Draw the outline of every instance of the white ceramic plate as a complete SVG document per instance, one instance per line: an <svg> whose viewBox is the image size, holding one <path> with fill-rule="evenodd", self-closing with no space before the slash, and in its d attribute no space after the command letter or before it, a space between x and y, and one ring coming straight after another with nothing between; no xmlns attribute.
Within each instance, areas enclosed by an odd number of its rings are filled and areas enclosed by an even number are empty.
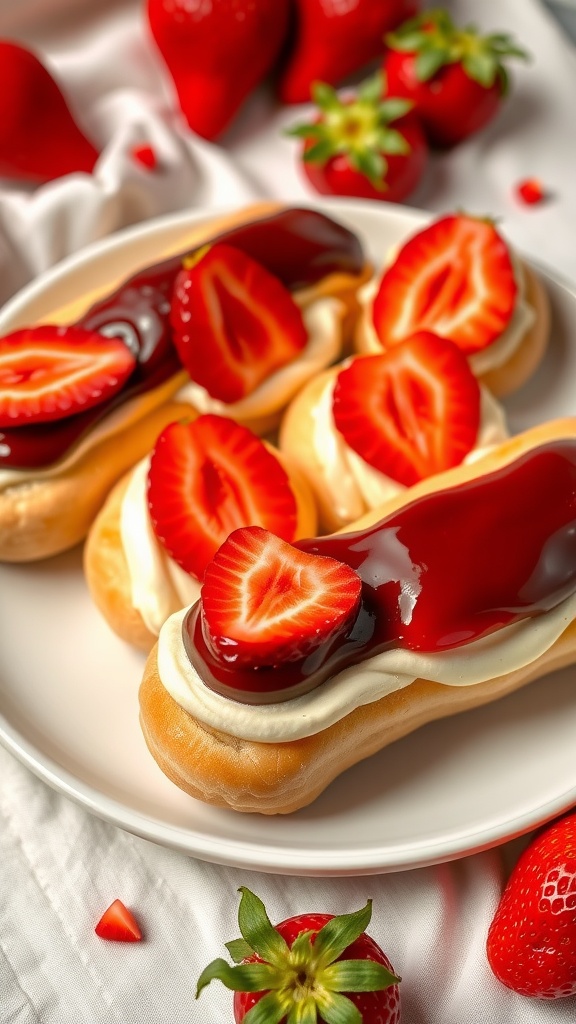
<svg viewBox="0 0 576 1024"><path fill-rule="evenodd" d="M525 831L576 802L576 690L572 668L543 679L492 705L429 725L345 773L310 807L286 818L243 815L216 809L188 798L165 778L147 751L138 726L137 693L144 659L113 636L92 606L82 576L79 550L38 564L0 567L0 740L39 776L101 817L146 838L213 862L289 874L332 875L390 871L434 863L483 849ZM0 333L44 317L63 303L157 258L160 250L183 247L187 228L207 215L192 214L153 222L98 244L43 277L6 306L0 318ZM539 421L576 412L576 292L547 275L554 319L551 348L537 377L507 405L514 432ZM360 233L375 260L425 218L402 208L333 201L326 208Z"/></svg>

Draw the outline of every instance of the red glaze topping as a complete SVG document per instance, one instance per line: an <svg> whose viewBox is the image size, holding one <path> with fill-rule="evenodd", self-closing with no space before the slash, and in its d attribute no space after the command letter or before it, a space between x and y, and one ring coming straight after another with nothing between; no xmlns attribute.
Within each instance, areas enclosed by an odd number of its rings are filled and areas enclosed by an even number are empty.
<svg viewBox="0 0 576 1024"><path fill-rule="evenodd" d="M354 625L336 644L298 663L267 668L235 670L217 660L204 641L197 603L184 621L184 640L190 658L209 687L248 703L277 702L312 688L344 668L395 646L423 652L437 652L464 645L515 621L547 611L574 592L576 585L576 441L566 439L532 450L508 466L457 487L423 496L365 531L297 542L296 547L337 559L357 571L363 583L362 606Z"/></svg>
<svg viewBox="0 0 576 1024"><path fill-rule="evenodd" d="M94 409L38 428L31 426L0 431L0 466L26 469L43 468L59 460L105 415L129 399L158 386L181 369L173 344L169 318L173 285L187 252L140 271L127 279L117 290L98 302L77 322L76 326L110 336L122 338L137 358L137 366L127 386L118 395ZM360 273L365 263L360 242L353 233L330 218L314 210L288 209L262 220L242 225L216 236L216 240L225 240L261 263L290 289L313 284L332 272Z"/></svg>

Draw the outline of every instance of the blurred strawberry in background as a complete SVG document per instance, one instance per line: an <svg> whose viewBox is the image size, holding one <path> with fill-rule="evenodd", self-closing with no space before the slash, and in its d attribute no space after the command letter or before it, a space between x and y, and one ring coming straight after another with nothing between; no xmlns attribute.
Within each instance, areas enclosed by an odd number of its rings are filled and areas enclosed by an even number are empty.
<svg viewBox="0 0 576 1024"><path fill-rule="evenodd" d="M208 4L197 0L148 0L147 12L150 29L174 82L181 109L191 129L205 138L214 139L225 130L245 99L267 74L274 64L287 34L289 10L289 0L212 0Z"/></svg>
<svg viewBox="0 0 576 1024"><path fill-rule="evenodd" d="M420 8L419 0L295 0L296 21L295 33L279 83L279 98L285 103L297 103L310 101L312 82L319 80L334 85L340 84L346 76L362 68L372 60L382 55L384 48L384 34L415 14Z"/></svg>

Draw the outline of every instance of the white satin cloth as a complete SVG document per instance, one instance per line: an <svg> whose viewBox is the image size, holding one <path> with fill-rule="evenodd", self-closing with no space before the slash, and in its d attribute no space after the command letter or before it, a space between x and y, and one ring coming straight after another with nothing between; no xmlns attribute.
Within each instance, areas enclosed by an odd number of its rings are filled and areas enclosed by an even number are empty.
<svg viewBox="0 0 576 1024"><path fill-rule="evenodd" d="M521 841L448 865L392 875L330 879L265 875L203 863L139 839L97 819L37 779L7 752L0 748L0 1024L191 1024L220 1024L231 1019L231 995L215 983L194 1003L195 981L205 963L224 952L222 943L236 935L237 886L248 885L266 901L272 921L309 910L343 913L374 899L372 931L402 975L403 1024L567 1024L576 1020L576 998L551 1004L516 997L492 978L484 952L486 932L500 892L505 869L516 857ZM17 39L37 49L58 77L82 126L102 151L93 176L74 175L29 191L7 182L0 185L0 301L67 254L126 225L175 210L246 202L263 195L292 200L314 197L297 170L294 142L282 136L282 129L302 118L302 109L279 109L264 88L253 96L224 140L215 146L191 136L175 112L170 83L146 33L139 0L0 0L0 37ZM439 212L457 207L498 216L512 242L565 276L575 278L574 236L576 227L575 51L558 25L537 0L452 0L449 6L457 20L513 32L533 55L531 66L515 68L515 92L495 123L478 137L447 156L436 157L411 204ZM94 941L93 927L104 907L117 896L137 912L146 941L127 946ZM551 196L541 207L523 207L513 195L515 183L526 177L540 177ZM161 163L153 174L133 162L129 150L138 142L151 142Z"/></svg>

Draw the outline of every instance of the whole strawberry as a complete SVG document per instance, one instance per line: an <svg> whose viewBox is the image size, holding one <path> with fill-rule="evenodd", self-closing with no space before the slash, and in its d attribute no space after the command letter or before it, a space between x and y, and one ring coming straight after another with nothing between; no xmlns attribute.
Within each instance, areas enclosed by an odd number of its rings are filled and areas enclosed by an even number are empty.
<svg viewBox="0 0 576 1024"><path fill-rule="evenodd" d="M203 3L186 0L147 0L147 14L152 35L173 79L181 109L191 129L205 138L214 139L224 131L245 99L271 69L286 35L290 0L213 0Z"/></svg>
<svg viewBox="0 0 576 1024"><path fill-rule="evenodd" d="M317 82L312 89L312 96L318 108L318 114L314 122L295 126L287 133L303 139L302 168L311 185L321 194L351 196L399 203L414 190L421 178L427 163L428 147L418 119L411 113L412 103L406 99L382 98L383 77L377 74L361 83L355 94L341 98L329 84Z"/></svg>
<svg viewBox="0 0 576 1024"><path fill-rule="evenodd" d="M388 95L405 97L413 101L415 110L432 145L445 148L455 145L482 128L496 115L507 92L509 83L505 63L508 58L526 58L526 53L516 45L509 35L502 33L480 35L474 26L457 27L446 10L430 10L406 22L385 37L389 50L384 59Z"/></svg>
<svg viewBox="0 0 576 1024"><path fill-rule="evenodd" d="M203 972L198 981L197 994L215 977L234 991L234 1017L237 1024L316 1024L398 1024L400 1016L399 980L382 950L364 931L371 917L371 901L355 913L335 917L328 914L305 914L290 918L273 927L259 898L243 886L239 912L239 924L242 938L225 944L237 967L232 967L222 958L213 961Z"/></svg>
<svg viewBox="0 0 576 1024"><path fill-rule="evenodd" d="M519 994L545 999L576 995L576 813L558 820L539 834L521 856L510 877L489 930L487 942L488 960L495 975L504 984Z"/></svg>

